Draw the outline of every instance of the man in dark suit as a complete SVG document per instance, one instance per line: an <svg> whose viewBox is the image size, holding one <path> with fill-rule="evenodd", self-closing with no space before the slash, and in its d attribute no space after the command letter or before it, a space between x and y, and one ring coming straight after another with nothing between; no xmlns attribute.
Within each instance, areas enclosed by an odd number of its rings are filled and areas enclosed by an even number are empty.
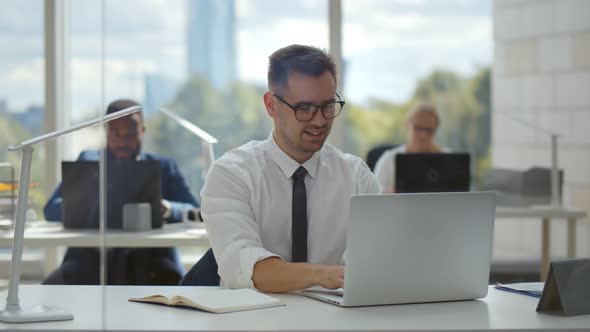
<svg viewBox="0 0 590 332"><path fill-rule="evenodd" d="M165 221L170 223L182 221L183 212L198 206L174 160L140 151L145 131L142 112L140 112L108 122L106 155L107 161L120 159L133 160L156 160L160 162L162 178L162 197L161 212ZM107 283L117 285L127 284L146 285L176 285L184 273L177 250L173 248L108 248L107 253ZM95 248L68 248L61 266L56 271L52 272L44 282L46 284L99 284L99 251ZM49 221L62 221L62 197L60 184L47 203L44 209L45 218ZM119 99L108 105L107 115L139 104L131 100ZM99 151L83 151L77 160L99 160Z"/></svg>

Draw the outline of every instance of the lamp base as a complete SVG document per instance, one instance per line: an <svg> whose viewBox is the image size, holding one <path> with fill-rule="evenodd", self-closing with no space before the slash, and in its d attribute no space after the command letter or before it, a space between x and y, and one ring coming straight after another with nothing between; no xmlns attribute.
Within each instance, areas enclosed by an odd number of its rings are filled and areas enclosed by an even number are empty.
<svg viewBox="0 0 590 332"><path fill-rule="evenodd" d="M74 319L73 315L55 306L41 305L28 308L21 308L20 310L12 311L5 311L7 310L0 311L0 322L9 323L19 323L40 322L53 321L72 320Z"/></svg>

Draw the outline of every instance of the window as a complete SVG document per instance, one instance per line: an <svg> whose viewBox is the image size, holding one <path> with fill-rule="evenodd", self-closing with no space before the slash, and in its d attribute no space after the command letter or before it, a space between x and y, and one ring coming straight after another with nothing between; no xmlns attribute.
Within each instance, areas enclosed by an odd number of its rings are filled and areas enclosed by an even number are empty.
<svg viewBox="0 0 590 332"><path fill-rule="evenodd" d="M43 0L23 0L4 6L0 12L0 45L3 45L0 65L0 146L5 147L0 150L0 162L6 162L12 166L0 167L0 219L12 219L12 201L10 197L18 185L11 181L18 181L11 176L12 169L18 178L21 157L19 153L9 152L5 148L37 135L43 132L44 105L44 85ZM31 172L31 189L29 195L29 219L35 219L41 218L40 212L47 197L44 188L43 159L43 147L39 147L34 155L33 166Z"/></svg>
<svg viewBox="0 0 590 332"><path fill-rule="evenodd" d="M169 1L143 0L120 1L108 0L90 0L84 2L70 1L71 22L69 48L71 79L71 90L69 122L73 124L103 114L108 104L117 98L131 98L143 105L146 130L143 148L145 152L172 158L176 161L193 195L198 199L204 180L203 172L207 166L205 155L200 139L163 114L162 107L192 122L219 140L214 146L215 157L252 139L265 139L271 131L271 122L266 114L262 100L266 85L268 57L276 49L294 43L311 44L328 49L327 0L280 3L257 0L240 1L230 0ZM74 134L66 142L66 159L75 159L81 151L100 148L105 134L98 129L87 129ZM181 249L186 257L195 250ZM104 27L100 16L104 9ZM195 264L192 257L187 263Z"/></svg>
<svg viewBox="0 0 590 332"><path fill-rule="evenodd" d="M215 156L219 157L226 151L253 139L265 139L271 131L271 123L264 109L261 96L266 89L266 74L269 55L278 48L294 43L311 44L328 49L327 1L321 0L279 3L257 0L239 1L230 0L170 1L105 1L106 17L105 35L102 37L100 17L102 0L71 3L71 69L72 75L71 122L75 123L103 112L109 102L118 98L131 98L145 106L146 137L144 151L175 158L193 194L198 197L203 181L203 171L206 165L200 140L161 113L159 108L164 107L194 123L218 139L219 143L214 145ZM95 131L78 134L70 141L67 156L72 160L80 151L98 146L102 133ZM105 71L104 75L105 101L101 95L101 47L104 38ZM131 18L129 12L135 13Z"/></svg>
<svg viewBox="0 0 590 332"><path fill-rule="evenodd" d="M403 144L406 140L405 126L407 113L412 103L418 101L427 101L433 103L441 114L442 122L437 135L437 142L456 151L472 152L476 174L489 163L490 129L490 67L492 60L492 1L458 1L454 0L436 1L383 1L379 0L361 1L344 0L342 5L343 11L342 43L344 67L344 91L348 102L346 111L348 132L352 133L346 139L345 150L363 157L370 147L382 143Z"/></svg>

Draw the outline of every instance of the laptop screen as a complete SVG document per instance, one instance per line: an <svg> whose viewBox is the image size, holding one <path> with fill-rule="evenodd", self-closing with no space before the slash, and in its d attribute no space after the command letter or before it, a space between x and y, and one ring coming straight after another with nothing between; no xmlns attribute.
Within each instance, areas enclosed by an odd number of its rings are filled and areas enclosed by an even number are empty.
<svg viewBox="0 0 590 332"><path fill-rule="evenodd" d="M128 160L109 160L106 167L106 208L107 214L106 218L107 228L116 229L122 228L122 217L124 204L146 202L151 204L151 212L152 228L159 228L163 225L160 211L161 199L161 170L159 161L155 160L132 161ZM61 188L63 201L62 208L64 227L69 228L98 228L99 222L99 161L76 161L74 162L62 162L62 184Z"/></svg>
<svg viewBox="0 0 590 332"><path fill-rule="evenodd" d="M470 156L466 153L426 153L424 154L414 153L396 155L395 166L395 193L443 192L465 192L470 190Z"/></svg>

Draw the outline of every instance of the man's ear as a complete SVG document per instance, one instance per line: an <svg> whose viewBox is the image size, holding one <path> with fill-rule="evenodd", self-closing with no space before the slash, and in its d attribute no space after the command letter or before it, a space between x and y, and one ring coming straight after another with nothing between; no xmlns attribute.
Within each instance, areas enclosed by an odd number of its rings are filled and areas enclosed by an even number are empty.
<svg viewBox="0 0 590 332"><path fill-rule="evenodd" d="M276 98L273 97L272 93L267 91L264 95L263 98L265 107L267 112L270 117L274 118L276 117L278 112L276 109Z"/></svg>

